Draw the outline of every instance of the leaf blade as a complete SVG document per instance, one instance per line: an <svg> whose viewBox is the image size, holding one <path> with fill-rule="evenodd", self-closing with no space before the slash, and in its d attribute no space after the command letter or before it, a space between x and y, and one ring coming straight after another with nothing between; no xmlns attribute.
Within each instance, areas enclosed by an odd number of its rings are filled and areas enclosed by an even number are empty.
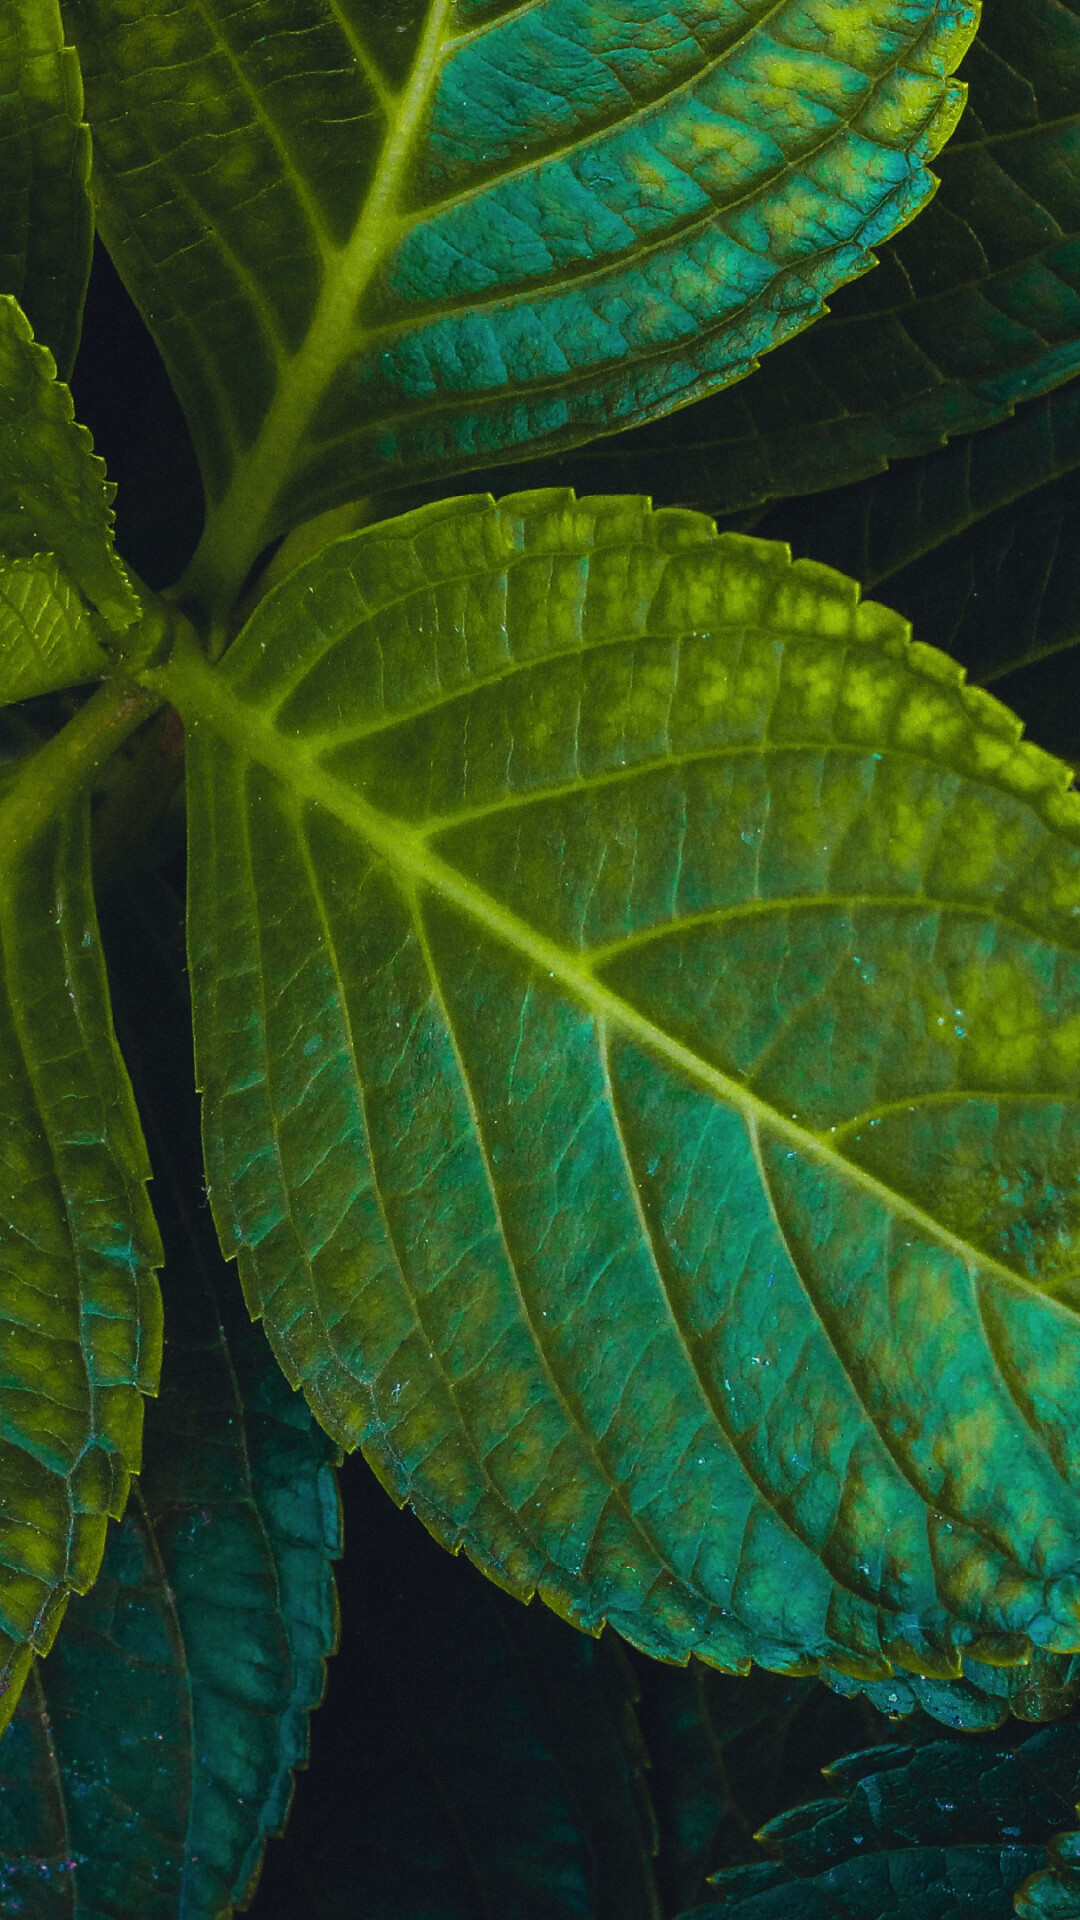
<svg viewBox="0 0 1080 1920"><path fill-rule="evenodd" d="M411 54L386 127L388 88L357 53L353 30L390 39L390 23L315 8L262 11L254 24L216 8L197 22L159 7L135 29L102 0L69 16L83 59L96 141L100 220L111 251L157 334L199 445L212 520L186 584L202 597L229 598L272 535L363 492L582 438L665 411L750 370L757 356L815 317L826 291L870 265L869 249L914 214L932 190L927 165L951 129L961 98L948 78L975 28L975 8L956 0L880 12L850 0L823 15L800 0L750 8L681 6L627 38L617 11L547 0L481 22L449 0L433 0L421 17L402 7L403 51ZM192 164L193 129L201 151L227 128L232 159L224 171ZM349 151L333 145L333 125L350 127ZM257 230L242 212L261 196ZM297 67L306 46L315 72Z"/></svg>
<svg viewBox="0 0 1080 1920"><path fill-rule="evenodd" d="M109 625L121 631L138 617L139 603L112 545L112 513L103 462L93 454L89 432L76 424L69 390L58 380L52 354L35 342L28 320L13 297L0 294L0 555L9 560L26 560L50 552Z"/></svg>
<svg viewBox="0 0 1080 1920"><path fill-rule="evenodd" d="M192 778L191 959L210 1189L220 1234L282 1361L336 1437L366 1449L385 1481L444 1541L588 1627L606 1618L651 1653L792 1668L821 1657L867 1679L897 1664L958 1672L960 1646L1006 1630L1068 1652L1076 1637L1068 1561L1074 1499L1068 1423L1073 1187L1066 1053L997 1048L1020 995L1034 1036L1045 1019L1025 956L1049 951L1070 979L1073 823L1068 770L1020 742L1018 724L838 576L643 503L536 494L502 504L463 500L336 543L267 598L220 671L177 655L155 681L186 717ZM1020 1223L1006 1204L971 1218L989 1166L985 1115L1001 1095L1001 1152L1045 1169L1049 1207ZM927 1129L892 1123L892 1164L882 1169L871 1122L890 1086ZM969 866L936 855L953 803ZM991 922L1001 969L980 986L979 942ZM828 1467L806 1473L820 1420L832 1436ZM957 1153L955 1111L972 1095L973 1133ZM831 1040L854 1017L856 1038L826 1073ZM1034 1378L1063 1410L1030 1414ZM457 1274L485 1303L462 1319ZM927 977L933 918L949 930ZM1041 1128L1059 1116L1062 1157ZM760 980L791 983L761 1005ZM1046 1342L1061 1354L1048 1389Z"/></svg>
<svg viewBox="0 0 1080 1920"><path fill-rule="evenodd" d="M824 319L761 367L753 380L699 402L691 414L613 437L545 462L541 472L518 469L500 474L500 487L568 484L589 492L640 488L656 498L726 516L766 501L842 487L1007 417L1014 407L1074 377L1080 360L1075 259L1075 100L1080 61L1080 21L1073 6L1050 0L987 0L963 74L969 91L966 113L936 166L941 186L918 220L879 249L879 271L837 292Z"/></svg>
<svg viewBox="0 0 1080 1920"><path fill-rule="evenodd" d="M52 1783L29 1775L19 1730L0 1745L0 1870L25 1877L50 1919L65 1911L156 1920L216 1920L252 1896L268 1834L280 1830L288 1813L292 1771L307 1760L307 1717L322 1693L325 1660L337 1637L331 1561L341 1544L331 1447L284 1382L260 1331L228 1308L218 1252L190 1212L186 1179L199 1162L189 1075L173 1089L173 1071L184 1066L186 1012L175 937L178 904L167 888L150 886L139 898L114 893L105 920L125 1044L133 1060L152 1150L167 1257L164 1279L167 1337L161 1399L148 1407L142 1471L122 1520L110 1529L101 1575L68 1612L48 1658L31 1675L32 1703L48 1736ZM65 1841L48 1849L32 1836L51 1819Z"/></svg>
<svg viewBox="0 0 1080 1920"><path fill-rule="evenodd" d="M1058 1826L1072 1817L1070 1786L1076 1775L1076 1730L1068 1727L1033 1736L1010 1752L943 1739L918 1749L887 1746L848 1756L825 1771L839 1797L796 1807L766 1824L759 1838L776 1863L715 1874L716 1900L696 1908L683 1920L757 1920L781 1910L807 1920L860 1920L887 1914L910 1920L967 1909L1002 1920L1022 1911L1027 1875L1038 1872Z"/></svg>
<svg viewBox="0 0 1080 1920"><path fill-rule="evenodd" d="M98 1572L108 1515L120 1512L141 1451L142 1395L155 1387L160 1356L160 1305L154 1270L162 1255L144 1184L150 1173L127 1078L113 1031L90 882L89 807L86 799L7 852L0 882L0 940L3 950L2 1051L4 1066L5 1317L9 1328L4 1451L9 1492L4 1524L3 1710L11 1712L32 1651L50 1645L68 1593L85 1591Z"/></svg>
<svg viewBox="0 0 1080 1920"><path fill-rule="evenodd" d="M12 0L0 28L0 293L18 298L40 342L52 351L62 378L69 377L77 348L92 251L93 219L90 191L90 134L83 116L82 88L77 55L65 42L57 0Z"/></svg>

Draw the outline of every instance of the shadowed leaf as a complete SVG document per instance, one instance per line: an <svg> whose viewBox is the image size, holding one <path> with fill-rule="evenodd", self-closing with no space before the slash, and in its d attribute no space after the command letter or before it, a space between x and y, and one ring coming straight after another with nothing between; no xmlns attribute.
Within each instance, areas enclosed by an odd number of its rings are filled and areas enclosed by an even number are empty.
<svg viewBox="0 0 1080 1920"><path fill-rule="evenodd" d="M14 299L0 294L0 558L14 560L50 552L86 598L113 628L123 629L136 620L140 607L112 544L111 492L102 461L93 454L89 432L75 423L70 392L56 377L55 364L47 349L36 344L27 319Z"/></svg>
<svg viewBox="0 0 1080 1920"><path fill-rule="evenodd" d="M301 1783L286 1845L272 1849L253 1912L271 1919L312 1911L323 1920L416 1920L422 1915L447 1920L659 1920L650 1855L653 1835L645 1756L634 1708L636 1685L623 1649L611 1635L597 1645L535 1604L527 1609L497 1591L468 1564L443 1554L409 1516L397 1513L362 1461L352 1461L341 1474L348 1534L364 1547L342 1569L343 1650L326 1705L316 1723L311 1773Z"/></svg>
<svg viewBox="0 0 1080 1920"><path fill-rule="evenodd" d="M26 1702L0 1745L0 1883L36 1899L41 1920L100 1915L112 1920L220 1920L252 1891L268 1834L284 1825L294 1768L307 1760L307 1716L322 1694L325 1658L334 1645L336 1618L330 1562L340 1545L331 1448L300 1398L291 1394L258 1329L224 1304L236 1332L227 1338L215 1290L224 1276L213 1238L183 1211L181 1173L186 1158L183 1100L158 1103L184 1048L183 1006L162 914L171 897L151 884L141 904L114 896L107 921L125 1043L143 1066L139 1089L151 1141L167 1262L163 1278L168 1332L160 1398L147 1409L143 1472L121 1523L111 1529L102 1571L91 1591L69 1609L54 1648L27 1688Z"/></svg>
<svg viewBox="0 0 1080 1920"><path fill-rule="evenodd" d="M0 293L14 295L28 315L37 340L51 350L62 377L68 378L74 361L91 258L93 221L90 193L90 132L83 119L82 87L77 54L64 41L58 0L6 0L0 16Z"/></svg>
<svg viewBox="0 0 1080 1920"><path fill-rule="evenodd" d="M1043 1904L1067 1889L1061 1877L1047 1873L1046 1851L1060 1828L1073 1822L1080 1788L1080 1745L1076 1727L1039 1733L1011 1752L944 1739L915 1751L899 1745L851 1755L825 1771L840 1797L808 1803L770 1821L758 1837L776 1862L717 1874L714 1898L683 1920L895 1920L1012 1920L1015 1915L1072 1915L1074 1904ZM1042 1891L1019 1891L1031 1874L1043 1875Z"/></svg>
<svg viewBox="0 0 1080 1920"><path fill-rule="evenodd" d="M122 1512L130 1474L140 1463L143 1394L155 1389L160 1355L160 1305L153 1270L161 1252L144 1184L149 1168L129 1085L114 1037L90 880L88 802L84 799L42 829L25 830L23 778L9 771L0 803L0 1263L3 1305L0 1466L0 1725L8 1718L33 1649L49 1647L69 1591L85 1592L98 1573L108 1515Z"/></svg>
<svg viewBox="0 0 1080 1920"><path fill-rule="evenodd" d="M0 1745L0 1895L11 1913L25 1916L25 1920L64 1920L73 1915L70 1844L54 1749L37 1672L32 1668Z"/></svg>
<svg viewBox="0 0 1080 1920"><path fill-rule="evenodd" d="M306 1714L322 1693L322 1663L332 1643L333 1609L328 1557L337 1550L336 1507L326 1448L301 1404L298 1412L262 1337L246 1375L262 1409L250 1423L233 1402L223 1417L214 1364L223 1349L205 1345L206 1386L191 1398L192 1423L202 1416L202 1437L186 1436L179 1460L175 1430L152 1409L146 1430L146 1480L152 1487L166 1466L180 1504L163 1504L154 1525L137 1486L123 1520L111 1530L101 1573L91 1591L69 1608L52 1653L31 1679L0 1748L0 1891L37 1905L7 1908L49 1920L101 1914L119 1920L217 1920L252 1891L268 1832L279 1830L287 1814L292 1769L306 1760ZM240 1469L245 1439L250 1443L250 1483ZM230 1418L239 1450L221 1439ZM200 1507L182 1503L197 1483Z"/></svg>
<svg viewBox="0 0 1080 1920"><path fill-rule="evenodd" d="M1076 1049L1080 1049L1080 820L1067 769L1019 741L1015 720L844 579L684 514L541 494L450 503L335 543L266 598L217 671L192 651L146 678L179 706L188 732L192 976L210 1194L221 1237L284 1365L336 1438L364 1449L396 1496L508 1586L593 1627L606 1617L645 1651L807 1672L819 1658L863 1678L960 1673L960 1649L1007 1632L1062 1653L1079 1647Z"/></svg>
<svg viewBox="0 0 1080 1920"><path fill-rule="evenodd" d="M717 1674L693 1658L684 1669L638 1658L636 1666L642 1693L639 1712L650 1760L649 1786L656 1809L659 1838L657 1868L666 1913L673 1914L707 1895L706 1876L720 1867L761 1858L752 1835L776 1807L816 1787L821 1763L856 1742L881 1739L885 1726L880 1717L863 1700L841 1701L814 1680L767 1674L755 1669L746 1677Z"/></svg>

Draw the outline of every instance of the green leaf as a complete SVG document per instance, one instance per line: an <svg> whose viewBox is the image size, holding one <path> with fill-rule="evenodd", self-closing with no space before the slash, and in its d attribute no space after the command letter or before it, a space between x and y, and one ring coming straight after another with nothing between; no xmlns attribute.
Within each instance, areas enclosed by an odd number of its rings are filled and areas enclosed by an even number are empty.
<svg viewBox="0 0 1080 1920"><path fill-rule="evenodd" d="M854 572L915 623L918 632L957 656L973 680L1009 696L1042 743L1075 758L1080 751L1071 698L1063 696L1062 672L1073 664L1062 659L1079 637L1074 518L1080 493L1080 380L1073 380L1051 395L1028 403L1006 422L849 489L778 506L757 524L760 531L789 541L796 551Z"/></svg>
<svg viewBox="0 0 1080 1920"><path fill-rule="evenodd" d="M35 343L30 325L14 297L0 295L0 557L23 560L49 551L111 627L123 630L138 617L139 605L126 574L113 549L111 495L102 460L93 454L90 432L75 423L70 391L58 379L51 352Z"/></svg>
<svg viewBox="0 0 1080 1920"><path fill-rule="evenodd" d="M64 43L58 0L6 0L0 19L0 292L15 296L28 316L37 339L51 350L63 378L68 378L75 358L92 252L93 220L90 192L90 132L83 119L82 86L77 53Z"/></svg>
<svg viewBox="0 0 1080 1920"><path fill-rule="evenodd" d="M114 1036L90 880L87 797L34 830L25 830L27 780L37 769L33 759L19 776L7 775L0 811L0 1291L2 1299L3 1363L0 1374L0 1727L10 1715L33 1649L45 1650L53 1639L68 1593L86 1591L98 1573L108 1516L123 1511L130 1473L139 1467L143 1395L156 1387L160 1345L160 1304L153 1269L161 1253L145 1187L149 1169L129 1084Z"/></svg>
<svg viewBox="0 0 1080 1920"><path fill-rule="evenodd" d="M362 1462L355 1461L342 1472L347 1528L357 1556L343 1583L343 1672L336 1671L318 1727L311 1773L301 1784L287 1844L272 1851L254 1911L345 1920L373 1915L385 1920L660 1920L652 1869L653 1823L645 1783L647 1763L635 1711L635 1680L624 1651L612 1635L595 1644L536 1605L526 1608L494 1589L474 1568L441 1552L410 1516L397 1513Z"/></svg>
<svg viewBox="0 0 1080 1920"><path fill-rule="evenodd" d="M332 544L265 599L217 671L192 649L144 678L179 707L189 735L191 961L209 1189L219 1231L284 1367L337 1439L362 1446L394 1495L518 1594L534 1590L579 1625L610 1621L646 1652L807 1671L818 1658L862 1677L960 1671L958 1648L1004 1630L1060 1653L1079 1649L1077 1055L1080 1044L1080 810L1065 767L1020 742L1018 722L841 577L642 501L542 495L454 501Z"/></svg>
<svg viewBox="0 0 1080 1920"><path fill-rule="evenodd" d="M84 600L50 553L27 560L0 563L0 703L12 702L101 677L112 664L88 613Z"/></svg>
<svg viewBox="0 0 1080 1920"><path fill-rule="evenodd" d="M1058 384L1080 369L1080 11L1077 0L985 0L978 36L964 64L968 109L939 162L940 190L914 224L880 249L879 270L837 294L828 317L763 366L754 379L699 403L693 411L547 463L539 475L522 468L501 480L519 484L571 483L599 490L641 489L657 497L726 514L764 500L839 486L1000 419L1016 404Z"/></svg>
<svg viewBox="0 0 1080 1920"><path fill-rule="evenodd" d="M147 1409L143 1473L121 1523L111 1529L101 1574L89 1594L71 1605L47 1661L0 1745L0 1890L35 1888L42 1919L101 1914L115 1920L216 1920L252 1893L267 1836L286 1820L293 1768L306 1761L308 1712L319 1699L337 1625L330 1561L341 1545L331 1449L300 1398L290 1393L260 1331L229 1305L217 1246L183 1196L187 1161L184 1100L157 1103L183 1052L184 1021L159 924L163 894L151 885L140 903L113 895L107 925L126 1040L148 1072L141 1078L167 1259L163 1280L167 1333L161 1399ZM48 1849L38 1837L42 1830L62 1836Z"/></svg>
<svg viewBox="0 0 1080 1920"><path fill-rule="evenodd" d="M0 1747L0 1893L9 1911L30 1920L57 1920L72 1913L70 1896L65 1907L57 1893L70 1873L70 1848L52 1738L37 1670L31 1670Z"/></svg>
<svg viewBox="0 0 1080 1920"><path fill-rule="evenodd" d="M717 1874L715 1899L683 1920L809 1920L962 1920L1014 1920L1014 1913L1075 1915L1075 1906L1028 1906L1014 1899L1028 1875L1046 1870L1046 1849L1059 1828L1075 1819L1075 1802L1080 1793L1080 1741L1076 1727L1042 1732L1010 1752L957 1741L940 1741L922 1748L884 1747L849 1756L825 1771L841 1797L809 1803L769 1822L758 1837L776 1862Z"/></svg>
<svg viewBox="0 0 1080 1920"><path fill-rule="evenodd" d="M300 1397L290 1392L260 1330L252 1326L224 1271L208 1216L195 1205L202 1184L190 1048L190 1021L182 984L182 921L175 898L151 880L142 882L139 896L113 896L107 922L110 962L155 1170L155 1194L166 1252L163 1280L167 1336L160 1397L149 1411L141 1489L170 1591L174 1595L192 1707L191 1787L182 1864L183 1920L219 1915L251 1897L268 1835L282 1829L288 1812L294 1768L306 1763L309 1713L323 1695L326 1659L336 1643L337 1617L331 1563L340 1551L340 1518L333 1465L336 1455Z"/></svg>
<svg viewBox="0 0 1080 1920"><path fill-rule="evenodd" d="M934 190L927 167L959 117L963 90L948 81L977 25L975 0L743 0L542 0L481 10L470 0L391 0L387 6L270 0L238 13L215 0L195 11L158 0L132 11L117 0L86 0L67 15L84 64L101 232L163 352L193 430L212 511L203 544L184 583L196 597L227 605L271 537L356 495L581 440L667 411L750 372L759 356L816 317L828 292L873 264L870 249L911 218Z"/></svg>

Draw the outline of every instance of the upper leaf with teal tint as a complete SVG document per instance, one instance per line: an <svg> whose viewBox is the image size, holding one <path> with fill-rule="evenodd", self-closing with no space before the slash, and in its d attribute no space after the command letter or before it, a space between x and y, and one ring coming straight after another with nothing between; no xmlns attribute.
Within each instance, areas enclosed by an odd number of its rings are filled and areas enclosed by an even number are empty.
<svg viewBox="0 0 1080 1920"><path fill-rule="evenodd" d="M84 120L81 78L75 49L65 45L58 0L6 0L0 15L0 292L17 298L31 321L37 340L51 349L62 377L68 378L75 357L91 257L93 221L90 193L90 132Z"/></svg>
<svg viewBox="0 0 1080 1920"><path fill-rule="evenodd" d="M160 1355L159 1242L145 1187L149 1167L127 1075L115 1040L91 887L89 802L85 794L42 821L42 796L52 796L55 743L5 776L0 810L0 1410L0 1726L9 1717L33 1651L50 1646L69 1592L85 1592L99 1571L108 1514L120 1514L141 1452L142 1395L156 1388ZM86 731L95 722L92 703L73 725Z"/></svg>
<svg viewBox="0 0 1080 1920"><path fill-rule="evenodd" d="M13 297L0 295L0 559L27 559L49 552L112 628L123 630L138 617L139 603L113 547L111 492L102 460L93 454L90 433L75 422L70 390L56 378L56 365L48 349L36 343L28 320Z"/></svg>
<svg viewBox="0 0 1080 1920"><path fill-rule="evenodd" d="M526 486L556 481L612 490L639 489L659 498L726 514L758 501L837 487L1002 418L1014 405L1053 387L1080 370L1080 3L1076 0L984 0L979 32L962 70L969 89L966 113L937 166L941 187L916 222L881 248L879 269L838 293L826 318L765 364L753 378L665 421L547 463L541 476L514 474Z"/></svg>
<svg viewBox="0 0 1080 1920"><path fill-rule="evenodd" d="M301 520L360 494L583 440L655 416L747 374L761 354L816 318L828 293L872 264L871 249L913 216L934 189L928 165L958 118L963 91L949 79L976 27L976 0L585 0L476 5L474 0L391 0L383 7L324 0L212 0L197 9L83 0L67 16L84 64L101 232L162 349L196 439L211 509L204 541L184 583L201 600L227 605L266 543Z"/></svg>
<svg viewBox="0 0 1080 1920"><path fill-rule="evenodd" d="M1023 743L1013 717L843 578L679 512L543 494L451 502L335 543L268 596L216 671L192 649L147 678L181 709L189 745L191 970L210 1195L224 1248L238 1252L248 1303L332 1434L363 1447L394 1494L516 1592L535 1590L581 1625L608 1619L647 1651L805 1670L817 1659L864 1678L960 1671L960 1650L1080 1649L1080 1191L1080 809L1065 767Z"/></svg>
<svg viewBox="0 0 1080 1920"><path fill-rule="evenodd" d="M837 1797L798 1806L770 1821L758 1837L776 1861L717 1873L714 1897L682 1920L861 1920L1016 1920L1072 1920L1078 1891L1066 1860L1063 1873L1046 1862L1060 1852L1056 1836L1074 1823L1080 1787L1080 1746L1075 1726L1035 1735L1011 1752L945 1739L914 1751L902 1746L882 1747L851 1755L825 1770ZM1066 1856L1075 1835L1065 1838Z"/></svg>

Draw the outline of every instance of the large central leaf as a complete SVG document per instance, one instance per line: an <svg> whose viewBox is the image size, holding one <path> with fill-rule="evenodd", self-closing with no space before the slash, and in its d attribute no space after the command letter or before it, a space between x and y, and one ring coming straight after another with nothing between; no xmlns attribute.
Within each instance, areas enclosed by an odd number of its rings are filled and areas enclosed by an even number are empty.
<svg viewBox="0 0 1080 1920"><path fill-rule="evenodd" d="M363 1445L396 1495L516 1591L533 1590L587 1627L606 1617L650 1651L788 1666L823 1656L850 1673L959 1672L958 1644L1016 1660L1029 1639L1060 1652L1080 1647L1080 1108L1080 807L1064 767L1020 741L1016 720L843 578L679 512L649 513L642 502L539 494L444 504L332 545L266 598L217 671L192 650L149 678L182 709L190 739L192 973L211 1204L284 1366L337 1437Z"/></svg>
<svg viewBox="0 0 1080 1920"><path fill-rule="evenodd" d="M264 0L256 7L79 0L67 17L83 58L102 233L158 339L187 410L214 510L190 586L208 599L227 599L268 540L302 518L364 493L634 424L731 381L821 311L825 295L872 264L871 248L911 218L933 191L927 165L957 119L963 91L948 80L976 26L975 0L561 0L427 0L360 1Z"/></svg>

